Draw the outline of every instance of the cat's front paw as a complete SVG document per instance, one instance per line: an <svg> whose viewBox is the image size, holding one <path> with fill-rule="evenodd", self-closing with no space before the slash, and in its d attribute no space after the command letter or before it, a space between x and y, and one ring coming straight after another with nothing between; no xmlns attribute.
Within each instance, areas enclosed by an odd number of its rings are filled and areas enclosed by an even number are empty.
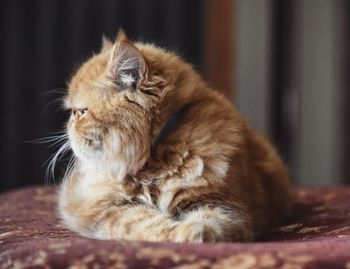
<svg viewBox="0 0 350 269"><path fill-rule="evenodd" d="M174 229L171 235L171 240L175 242L182 243L194 243L215 242L222 241L221 235L209 224L204 221L199 221L192 223L183 223Z"/></svg>

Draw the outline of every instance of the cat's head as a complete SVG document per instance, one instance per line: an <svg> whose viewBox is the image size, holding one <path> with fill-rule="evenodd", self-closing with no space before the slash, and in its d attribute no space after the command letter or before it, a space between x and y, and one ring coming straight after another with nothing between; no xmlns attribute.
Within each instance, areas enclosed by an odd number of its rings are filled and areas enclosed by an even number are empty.
<svg viewBox="0 0 350 269"><path fill-rule="evenodd" d="M169 65L178 64L179 59L174 55L149 45L139 44L134 44L127 39L124 33L120 33L114 43L105 40L102 50L83 64L73 77L69 85L68 95L66 99L66 107L72 111L67 126L71 148L79 161L86 165L102 169L114 169L121 177L128 173L136 172L144 163L149 156L154 137L162 122L162 115L172 108L166 98L175 86L174 77L174 70L165 66Z"/></svg>

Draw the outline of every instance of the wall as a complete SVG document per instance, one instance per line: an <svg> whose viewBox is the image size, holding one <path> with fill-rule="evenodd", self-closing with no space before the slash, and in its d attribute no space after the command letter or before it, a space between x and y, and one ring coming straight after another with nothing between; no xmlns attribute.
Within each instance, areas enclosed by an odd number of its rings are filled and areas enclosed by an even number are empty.
<svg viewBox="0 0 350 269"><path fill-rule="evenodd" d="M291 1L253 0L238 0L236 6L236 34L234 38L237 45L235 50L236 62L235 96L234 100L242 113L248 118L255 129L268 134L277 145L290 168L292 177L295 182L304 185L344 184L347 178L344 167L345 163L343 149L348 143L344 135L345 112L343 99L345 95L344 62L347 47L343 46L348 31L344 23L346 6L344 0L301 0Z"/></svg>

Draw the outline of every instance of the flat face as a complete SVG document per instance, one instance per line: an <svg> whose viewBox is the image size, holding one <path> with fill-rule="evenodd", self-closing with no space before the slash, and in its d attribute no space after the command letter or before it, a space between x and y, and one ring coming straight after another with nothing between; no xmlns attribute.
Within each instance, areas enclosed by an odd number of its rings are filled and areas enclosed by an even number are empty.
<svg viewBox="0 0 350 269"><path fill-rule="evenodd" d="M118 93L116 87L111 79L107 78L106 74L108 59L108 55L105 53L93 57L83 65L72 79L69 85L69 94L67 98L66 106L73 111L68 122L67 127L72 149L78 158L87 159L93 158L97 153L98 157L103 149L102 143L104 128L107 127L104 123L109 115L108 111L112 111L112 104L106 100L118 100Z"/></svg>
<svg viewBox="0 0 350 269"><path fill-rule="evenodd" d="M138 80L142 77L140 69L146 67L139 62L144 62L143 58L135 60L135 57L143 57L139 51L135 53L136 47L132 45L125 45L122 50L118 47L118 43L114 47L104 50L99 54L94 56L81 66L69 84L69 91L66 100L66 107L72 111L67 127L71 147L79 160L92 166L109 165L113 166L122 160L133 165L132 156L138 156L136 149L141 147L141 155L149 151L150 121L151 116L148 104L154 103L155 96L146 94L139 89L140 85ZM129 145L136 145L132 150ZM132 50L126 54L125 50ZM140 162L138 157L136 162Z"/></svg>

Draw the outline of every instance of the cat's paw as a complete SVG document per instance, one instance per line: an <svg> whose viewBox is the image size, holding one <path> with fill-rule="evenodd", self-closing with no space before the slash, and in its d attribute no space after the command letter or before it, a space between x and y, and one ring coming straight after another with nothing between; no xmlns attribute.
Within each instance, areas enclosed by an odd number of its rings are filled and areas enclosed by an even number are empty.
<svg viewBox="0 0 350 269"><path fill-rule="evenodd" d="M196 222L188 223L183 223L174 229L171 235L171 240L175 242L182 243L195 243L216 242L222 240L221 236L210 224L203 221Z"/></svg>

